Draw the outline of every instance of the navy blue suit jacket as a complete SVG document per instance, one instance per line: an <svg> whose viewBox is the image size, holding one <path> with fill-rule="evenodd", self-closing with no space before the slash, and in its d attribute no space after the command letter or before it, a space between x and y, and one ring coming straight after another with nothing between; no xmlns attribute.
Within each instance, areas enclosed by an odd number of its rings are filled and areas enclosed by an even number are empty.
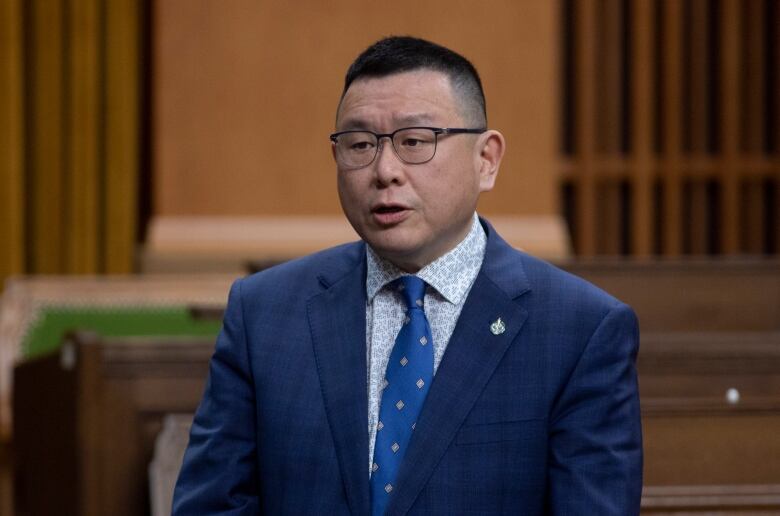
<svg viewBox="0 0 780 516"><path fill-rule="evenodd" d="M488 236L486 255L433 382L400 470L387 515L488 514L631 516L639 513L642 465L640 416L635 363L638 341L636 318L631 309L588 283L509 247L483 220ZM216 344L204 397L196 414L175 494L174 514L348 514L369 515L369 478L365 311L366 244L354 242L287 263L235 282L231 290L223 328ZM489 327L500 316L507 331L495 336Z"/></svg>

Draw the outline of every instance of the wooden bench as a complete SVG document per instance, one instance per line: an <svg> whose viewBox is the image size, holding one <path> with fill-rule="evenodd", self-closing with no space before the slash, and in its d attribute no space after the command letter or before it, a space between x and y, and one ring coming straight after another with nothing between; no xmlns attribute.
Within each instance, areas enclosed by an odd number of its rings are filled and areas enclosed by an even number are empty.
<svg viewBox="0 0 780 516"><path fill-rule="evenodd" d="M634 260L584 260L560 262L561 267L597 285L632 306L639 316L641 332L725 331L729 332L750 331L780 331L780 259L749 259L693 260L638 261Z"/></svg>
<svg viewBox="0 0 780 516"><path fill-rule="evenodd" d="M638 363L645 453L643 511L652 514L770 514L780 514L780 332L707 332L661 333L643 333Z"/></svg>
<svg viewBox="0 0 780 516"><path fill-rule="evenodd" d="M199 274L88 276L44 276L14 277L7 280L0 301L0 441L6 442L11 439L12 389L12 373L15 363L24 358L23 343L26 337L47 311L61 309L89 309L116 310L154 308L186 308L191 306L224 307L230 286L237 276L230 274Z"/></svg>
<svg viewBox="0 0 780 516"><path fill-rule="evenodd" d="M58 353L20 364L15 368L14 414L15 501L18 513L31 516L52 514L88 516L148 514L150 508L148 474L156 437L161 429L164 416L169 413L193 413L201 399L209 360L214 344L213 340L189 340L138 338L101 340L93 334L80 333L69 338Z"/></svg>
<svg viewBox="0 0 780 516"><path fill-rule="evenodd" d="M60 353L21 364L16 368L15 417L16 499L20 514L145 514L149 507L148 468L164 416L169 413L193 413L200 399L214 342L170 339L110 339L103 341L91 334L76 334L65 343ZM645 487L642 512L649 514L709 513L724 514L759 514L780 513L780 364L780 332L646 332L643 337L638 365L640 377L645 447Z"/></svg>

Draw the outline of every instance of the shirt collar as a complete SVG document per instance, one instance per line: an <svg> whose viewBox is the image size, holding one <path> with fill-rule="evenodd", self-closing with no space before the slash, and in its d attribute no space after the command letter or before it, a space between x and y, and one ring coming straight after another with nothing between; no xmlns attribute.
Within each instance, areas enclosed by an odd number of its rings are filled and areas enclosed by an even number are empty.
<svg viewBox="0 0 780 516"><path fill-rule="evenodd" d="M449 302L455 304L460 303L469 290L481 267L486 247L486 235L475 212L469 233L457 246L421 269L415 274L436 290ZM406 273L388 261L380 257L368 244L366 248L367 258L367 269L366 288L368 303L373 302L373 298L383 287Z"/></svg>

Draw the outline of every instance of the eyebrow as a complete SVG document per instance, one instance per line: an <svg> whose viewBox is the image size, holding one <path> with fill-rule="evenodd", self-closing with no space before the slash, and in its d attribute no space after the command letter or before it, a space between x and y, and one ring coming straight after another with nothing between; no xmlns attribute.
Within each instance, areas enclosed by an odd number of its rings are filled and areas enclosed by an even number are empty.
<svg viewBox="0 0 780 516"><path fill-rule="evenodd" d="M394 124L397 124L396 129L405 127L424 126L431 125L433 120L430 114L424 113L417 114L411 114L393 118ZM371 125L363 119L348 119L339 125L343 126L338 130L371 130Z"/></svg>
<svg viewBox="0 0 780 516"><path fill-rule="evenodd" d="M365 121L358 119L349 119L344 122L337 125L336 130L369 130L368 125ZM339 129L338 125L342 125Z"/></svg>
<svg viewBox="0 0 780 516"><path fill-rule="evenodd" d="M430 114L424 113L418 114L412 114L403 116L399 118L394 119L397 123L402 124L409 126L431 124L432 122L432 118Z"/></svg>

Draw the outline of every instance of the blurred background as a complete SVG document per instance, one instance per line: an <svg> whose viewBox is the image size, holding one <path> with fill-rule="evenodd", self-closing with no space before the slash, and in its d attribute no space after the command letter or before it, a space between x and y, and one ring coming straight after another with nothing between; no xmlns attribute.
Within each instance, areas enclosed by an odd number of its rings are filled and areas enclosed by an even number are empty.
<svg viewBox="0 0 780 516"><path fill-rule="evenodd" d="M386 34L410 34L435 41L462 53L478 67L486 90L489 125L504 132L509 146L496 189L483 197L479 209L511 243L583 276L634 305L644 337L639 361L646 448L644 512L671 514L780 514L780 143L780 0L535 0L358 2L354 0L0 0L0 467L0 514L164 514L191 412L196 406L230 282L239 275L357 237L340 214L329 140L346 69L360 51Z"/></svg>

